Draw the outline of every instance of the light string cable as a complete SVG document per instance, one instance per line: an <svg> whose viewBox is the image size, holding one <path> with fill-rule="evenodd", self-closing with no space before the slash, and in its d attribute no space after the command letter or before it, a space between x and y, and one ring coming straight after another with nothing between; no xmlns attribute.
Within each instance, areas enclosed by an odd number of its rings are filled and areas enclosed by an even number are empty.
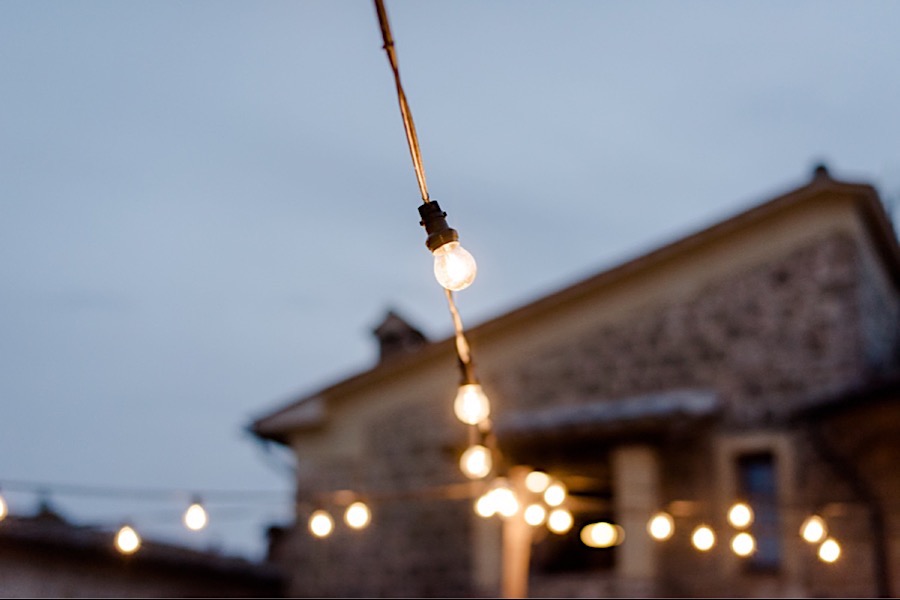
<svg viewBox="0 0 900 600"><path fill-rule="evenodd" d="M386 11L382 0L375 0L375 4L378 15L381 31L384 43L383 48L387 55L395 80L400 110L412 161L422 199L424 203L430 202L421 154L415 127L410 109L401 83L395 48Z"/></svg>
<svg viewBox="0 0 900 600"><path fill-rule="evenodd" d="M383 47L387 55L395 81L401 115L416 176L423 202L427 204L430 200L416 131L411 112L401 83L395 47L388 18L383 0L374 0L384 43ZM475 383L474 368L470 348L465 336L461 319L451 290L445 289L448 303L454 325L456 348L464 381Z"/></svg>

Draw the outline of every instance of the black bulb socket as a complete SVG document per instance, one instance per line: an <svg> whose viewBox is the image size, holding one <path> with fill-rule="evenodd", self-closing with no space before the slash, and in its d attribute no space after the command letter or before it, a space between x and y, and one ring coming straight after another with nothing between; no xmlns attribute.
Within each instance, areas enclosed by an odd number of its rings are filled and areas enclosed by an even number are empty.
<svg viewBox="0 0 900 600"><path fill-rule="evenodd" d="M426 242L428 249L433 252L442 246L450 242L458 241L459 237L457 231L449 227L446 220L447 213L442 211L436 200L421 204L418 209L421 219L420 224L425 228L428 235Z"/></svg>

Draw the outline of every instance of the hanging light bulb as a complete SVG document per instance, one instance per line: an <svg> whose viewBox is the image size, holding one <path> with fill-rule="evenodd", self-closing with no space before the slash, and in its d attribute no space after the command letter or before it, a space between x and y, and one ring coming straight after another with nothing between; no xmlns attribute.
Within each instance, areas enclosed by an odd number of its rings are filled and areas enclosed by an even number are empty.
<svg viewBox="0 0 900 600"><path fill-rule="evenodd" d="M488 475L492 468L492 460L490 450L482 445L473 445L466 450L462 455L460 461L460 467L463 473L470 479L480 479Z"/></svg>
<svg viewBox="0 0 900 600"><path fill-rule="evenodd" d="M554 482L545 489L543 497L546 504L552 507L556 507L562 504L565 500L567 496L567 490L565 485L560 482Z"/></svg>
<svg viewBox="0 0 900 600"><path fill-rule="evenodd" d="M519 502L513 490L505 484L500 485L490 492L492 496L494 505L497 513L506 518L514 516L519 511Z"/></svg>
<svg viewBox="0 0 900 600"><path fill-rule="evenodd" d="M308 526L311 533L317 537L324 538L330 535L334 528L334 523L333 519L329 513L323 510L315 510L309 518Z"/></svg>
<svg viewBox="0 0 900 600"><path fill-rule="evenodd" d="M647 528L648 533L655 539L659 541L664 541L669 539L674 533L674 521L671 515L665 512L659 512L652 516L648 523Z"/></svg>
<svg viewBox="0 0 900 600"><path fill-rule="evenodd" d="M452 291L459 291L465 289L474 281L477 271L477 267L474 257L457 242L449 242L433 251L434 261L434 274L441 286Z"/></svg>
<svg viewBox="0 0 900 600"><path fill-rule="evenodd" d="M582 528L580 535L581 540L586 546L594 548L609 548L616 544L618 533L612 524L605 522L591 523Z"/></svg>
<svg viewBox="0 0 900 600"><path fill-rule="evenodd" d="M710 550L715 544L715 534L711 528L706 525L699 525L693 532L691 538L692 543L696 549L704 552Z"/></svg>
<svg viewBox="0 0 900 600"><path fill-rule="evenodd" d="M467 383L460 386L454 402L454 410L455 414L459 420L466 424L475 425L485 420L490 415L490 404L480 385L476 383Z"/></svg>
<svg viewBox="0 0 900 600"><path fill-rule="evenodd" d="M475 508L476 513L485 518L498 514L506 518L511 517L517 513L519 509L519 503L518 499L505 478L497 478L493 483L491 489L484 494L476 501Z"/></svg>
<svg viewBox="0 0 900 600"><path fill-rule="evenodd" d="M195 498L191 505L186 510L183 516L183 522L187 528L193 531L198 531L204 528L208 522L208 514L199 499Z"/></svg>
<svg viewBox="0 0 900 600"><path fill-rule="evenodd" d="M421 219L420 224L424 226L428 235L426 246L432 251L434 258L434 274L439 283L445 288L451 291L459 291L465 289L474 281L477 271L477 267L473 256L458 243L458 233L449 227L446 221L446 213L441 210L437 202L431 201L418 206Z"/></svg>
<svg viewBox="0 0 900 600"><path fill-rule="evenodd" d="M524 519L526 523L532 526L540 526L547 520L547 510L540 504L531 504L524 510Z"/></svg>
<svg viewBox="0 0 900 600"><path fill-rule="evenodd" d="M479 497L475 504L475 512L480 516L484 518L488 518L496 514L497 508L494 502L494 499L490 492L488 492Z"/></svg>
<svg viewBox="0 0 900 600"><path fill-rule="evenodd" d="M734 527L740 529L746 528L753 522L754 516L752 509L746 503L738 502L733 505L729 510L727 517L730 524Z"/></svg>
<svg viewBox="0 0 900 600"><path fill-rule="evenodd" d="M554 533L559 534L565 534L572 528L574 521L572 514L567 509L557 508L550 512L547 521L548 529Z"/></svg>
<svg viewBox="0 0 900 600"><path fill-rule="evenodd" d="M549 485L551 480L549 475L547 473L540 471L531 471L525 478L525 485L528 490L536 494L540 494L544 492Z"/></svg>
<svg viewBox="0 0 900 600"><path fill-rule="evenodd" d="M357 501L349 505L344 515L344 519L347 525L353 529L362 529L369 525L371 518L371 513L367 505L361 501Z"/></svg>
<svg viewBox="0 0 900 600"><path fill-rule="evenodd" d="M823 540L827 532L825 521L819 515L811 515L806 519L801 527L800 533L802 538L809 543L817 543Z"/></svg>
<svg viewBox="0 0 900 600"><path fill-rule="evenodd" d="M819 547L818 552L818 556L823 562L832 563L836 561L840 556L841 552L841 548L838 542L832 538L827 538Z"/></svg>
<svg viewBox="0 0 900 600"><path fill-rule="evenodd" d="M141 547L141 541L140 537L134 529L128 525L123 525L118 531L115 537L115 546L120 553L128 555L135 553Z"/></svg>
<svg viewBox="0 0 900 600"><path fill-rule="evenodd" d="M749 556L755 552L756 548L756 543L754 537L750 534L746 532L741 532L734 536L731 543L731 548L736 555L743 557Z"/></svg>

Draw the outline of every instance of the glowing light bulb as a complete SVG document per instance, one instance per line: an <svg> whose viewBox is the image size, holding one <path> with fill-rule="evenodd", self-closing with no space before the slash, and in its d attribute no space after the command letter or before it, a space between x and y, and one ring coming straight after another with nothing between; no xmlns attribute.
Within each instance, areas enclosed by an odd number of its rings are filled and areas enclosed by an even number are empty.
<svg viewBox="0 0 900 600"><path fill-rule="evenodd" d="M494 502L496 507L496 512L502 516L508 518L513 516L519 511L519 502L513 490L507 487L497 487L492 493Z"/></svg>
<svg viewBox="0 0 900 600"><path fill-rule="evenodd" d="M809 543L817 543L823 540L827 532L825 521L819 515L811 515L806 519L801 527L800 533L802 538Z"/></svg>
<svg viewBox="0 0 900 600"><path fill-rule="evenodd" d="M669 539L674 533L674 520L668 513L660 512L652 516L648 523L647 528L648 533L655 539L659 541L664 541Z"/></svg>
<svg viewBox="0 0 900 600"><path fill-rule="evenodd" d="M133 554L140 548L141 540L139 536L135 530L126 524L118 530L115 539L115 545L118 551L123 554Z"/></svg>
<svg viewBox="0 0 900 600"><path fill-rule="evenodd" d="M462 455L460 461L460 467L463 473L470 479L480 479L488 475L492 468L492 460L490 450L484 446L480 445L475 445L468 448Z"/></svg>
<svg viewBox="0 0 900 600"><path fill-rule="evenodd" d="M468 287L474 281L477 271L477 267L474 257L456 241L451 241L440 246L433 251L434 261L434 274L441 286L452 291L460 291Z"/></svg>
<svg viewBox="0 0 900 600"><path fill-rule="evenodd" d="M835 562L840 556L841 552L841 548L838 542L832 538L828 538L819 546L818 553L818 557L823 561L829 563Z"/></svg>
<svg viewBox="0 0 900 600"><path fill-rule="evenodd" d="M344 516L345 523L350 527L357 530L365 528L370 522L371 518L371 513L367 505L360 500L349 505L346 510Z"/></svg>
<svg viewBox="0 0 900 600"><path fill-rule="evenodd" d="M549 475L547 473L540 471L531 471L525 478L525 485L528 490L534 493L539 494L543 493L549 485L551 480Z"/></svg>
<svg viewBox="0 0 900 600"><path fill-rule="evenodd" d="M187 528L193 531L198 531L204 528L208 522L208 516L206 511L202 505L197 500L188 507L183 516L183 522Z"/></svg>
<svg viewBox="0 0 900 600"><path fill-rule="evenodd" d="M561 505L565 500L567 496L567 490L565 485L560 482L555 482L545 489L543 497L545 502L548 506L555 507Z"/></svg>
<svg viewBox="0 0 900 600"><path fill-rule="evenodd" d="M497 510L494 500L490 492L489 492L479 497L475 504L475 512L480 516L484 518L488 518L496 514Z"/></svg>
<svg viewBox="0 0 900 600"><path fill-rule="evenodd" d="M479 384L468 383L460 386L454 402L454 411L458 419L466 424L472 425L476 425L486 419L490 413L490 403Z"/></svg>
<svg viewBox="0 0 900 600"><path fill-rule="evenodd" d="M715 534L711 528L705 525L699 525L693 532L691 538L692 543L696 549L704 552L710 550L715 544Z"/></svg>
<svg viewBox="0 0 900 600"><path fill-rule="evenodd" d="M8 507L6 502L2 495L0 495L0 522L7 517L8 513Z"/></svg>
<svg viewBox="0 0 900 600"><path fill-rule="evenodd" d="M754 537L750 534L746 532L740 532L731 540L731 548L736 555L743 557L746 557L754 553L756 549L756 543Z"/></svg>
<svg viewBox="0 0 900 600"><path fill-rule="evenodd" d="M547 512L543 505L537 504L531 504L525 509L524 516L526 523L532 526L540 526L547 520Z"/></svg>
<svg viewBox="0 0 900 600"><path fill-rule="evenodd" d="M565 534L572 528L574 521L572 514L567 509L557 508L550 512L547 522L547 526L553 533L560 534Z"/></svg>
<svg viewBox="0 0 900 600"><path fill-rule="evenodd" d="M729 523L734 527L740 529L746 528L753 522L754 516L752 509L747 504L740 502L733 505L730 509L727 516Z"/></svg>
<svg viewBox="0 0 900 600"><path fill-rule="evenodd" d="M334 523L333 519L329 513L323 510L316 510L311 514L308 524L310 532L317 537L324 538L330 535L334 528Z"/></svg>
<svg viewBox="0 0 900 600"><path fill-rule="evenodd" d="M580 536L583 543L588 546L594 548L608 548L621 543L620 537L624 538L624 535L620 535L621 528L607 522L601 522L588 525L582 528Z"/></svg>

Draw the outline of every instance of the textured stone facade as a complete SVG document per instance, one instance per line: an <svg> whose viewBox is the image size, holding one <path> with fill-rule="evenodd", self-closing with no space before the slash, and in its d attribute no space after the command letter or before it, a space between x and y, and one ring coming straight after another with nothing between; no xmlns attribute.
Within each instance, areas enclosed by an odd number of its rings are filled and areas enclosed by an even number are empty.
<svg viewBox="0 0 900 600"><path fill-rule="evenodd" d="M749 427L775 419L801 404L860 382L865 372L861 350L858 249L851 237L836 234L799 249L778 260L709 284L696 296L635 314L626 320L585 331L583 337L542 352L516 370L490 374L490 380L502 397L515 399L522 409L642 395L669 389L696 388L717 390L727 407L727 422L737 427ZM881 337L887 337L890 328L885 322Z"/></svg>

